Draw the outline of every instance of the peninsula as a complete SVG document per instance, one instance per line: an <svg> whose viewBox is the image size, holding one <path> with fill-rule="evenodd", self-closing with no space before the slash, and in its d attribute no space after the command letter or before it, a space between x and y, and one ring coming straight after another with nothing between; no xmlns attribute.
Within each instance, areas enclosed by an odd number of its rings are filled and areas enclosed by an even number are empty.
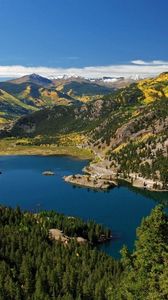
<svg viewBox="0 0 168 300"><path fill-rule="evenodd" d="M117 185L117 183L113 180L109 178L106 178L106 176L103 180L103 177L97 176L88 175L84 175L76 174L78 175L74 175L64 176L64 180L74 185L77 185L90 188L107 190L108 189L112 187L118 186Z"/></svg>

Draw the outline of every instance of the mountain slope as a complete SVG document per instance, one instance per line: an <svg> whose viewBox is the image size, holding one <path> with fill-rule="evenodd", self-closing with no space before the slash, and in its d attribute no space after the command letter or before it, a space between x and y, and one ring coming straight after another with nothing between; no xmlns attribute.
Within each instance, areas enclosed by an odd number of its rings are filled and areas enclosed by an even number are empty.
<svg viewBox="0 0 168 300"><path fill-rule="evenodd" d="M2 123L6 123L6 121L10 121L13 120L21 115L32 112L36 110L36 108L24 103L15 97L11 95L4 91L5 90L0 89L0 122Z"/></svg>
<svg viewBox="0 0 168 300"><path fill-rule="evenodd" d="M58 91L54 88L50 87L50 88L43 87L31 82L25 82L17 84L9 82L1 82L0 84L0 88L1 88L12 95L20 100L24 103L30 104L30 105L38 107L44 107L48 105L52 105L61 102L61 100L68 104L74 101L75 100L71 97Z"/></svg>

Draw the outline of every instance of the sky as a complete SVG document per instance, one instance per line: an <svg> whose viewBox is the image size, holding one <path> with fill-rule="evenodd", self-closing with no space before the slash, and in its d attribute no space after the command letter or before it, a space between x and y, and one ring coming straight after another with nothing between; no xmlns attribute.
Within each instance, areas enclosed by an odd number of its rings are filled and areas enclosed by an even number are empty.
<svg viewBox="0 0 168 300"><path fill-rule="evenodd" d="M129 76L132 74L149 75L154 75L164 71L168 71L168 25L167 20L168 0L52 0L0 0L0 77L16 77L33 72L47 77L66 74L85 76Z"/></svg>

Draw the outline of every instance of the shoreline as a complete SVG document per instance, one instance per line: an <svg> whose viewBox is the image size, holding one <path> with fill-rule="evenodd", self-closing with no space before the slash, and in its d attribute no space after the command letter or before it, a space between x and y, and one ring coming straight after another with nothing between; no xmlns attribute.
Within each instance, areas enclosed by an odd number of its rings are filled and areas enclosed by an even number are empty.
<svg viewBox="0 0 168 300"><path fill-rule="evenodd" d="M68 147L62 147L58 147L58 149L53 148L47 149L40 149L40 147L32 147L31 149L27 148L23 149L13 149L1 150L0 148L0 156L68 156L74 158L82 160L91 160L93 159L93 155L89 150L81 151L81 149L73 147L74 148Z"/></svg>
<svg viewBox="0 0 168 300"><path fill-rule="evenodd" d="M53 157L51 156L56 157L56 156L65 157L69 157L74 159L83 160L88 160L89 162L90 158L84 156L80 156L79 154L79 156L71 154L57 153L50 153L52 154L47 153L43 154L44 153L29 153L25 152L21 153L8 153L4 154L3 152L0 152L0 156L2 157L13 156L34 156L49 157Z"/></svg>
<svg viewBox="0 0 168 300"><path fill-rule="evenodd" d="M166 189L157 189L145 187L144 186L143 184L138 184L134 183L132 184L130 179L121 177L118 177L118 181L124 181L124 182L129 184L131 188L132 187L133 187L137 189L143 190L146 191L144 190L151 192L168 192L168 190ZM146 180L146 178L143 179Z"/></svg>
<svg viewBox="0 0 168 300"><path fill-rule="evenodd" d="M131 174L129 174L129 177L124 178L121 173L117 175L117 173L100 165L96 164L90 164L90 166L86 166L83 170L85 174L89 174L91 176L98 176L103 179L105 180L107 179L108 181L110 177L115 183L116 180L117 184L120 180L123 181L124 181L130 184L130 186L143 190L147 190L153 192L168 192L168 189L162 188L162 182L151 180L153 179L144 178L135 173ZM154 188L153 185L155 184L158 186L160 186L160 188ZM133 178L133 182L132 180Z"/></svg>
<svg viewBox="0 0 168 300"><path fill-rule="evenodd" d="M65 151L63 148L58 150L59 151L55 151L55 149L50 149L47 151L43 149L37 149L38 147L37 148L27 149L22 149L18 151L11 149L13 150L4 151L0 150L0 156L40 156L44 157L51 156L65 156L70 157L74 159L85 160L91 161L93 159L93 155L91 154L85 154L81 151L74 153L74 151L69 151L67 150L71 150L67 148ZM124 178L120 176L116 177L113 177L112 181L117 183L116 185L113 185L103 188L91 185L82 184L70 181L64 180L68 183L78 186L91 188L97 190L104 190L104 191L114 187L118 186L118 182L119 180L124 181L130 184L130 186L137 188L137 189L146 190L153 192L168 192L168 189L156 189L152 187L145 186L141 181L141 183L131 182L130 178ZM88 167L86 166L83 171L87 174L88 174L94 178L95 174L90 171L88 171ZM109 180L109 178L106 178L106 173L102 174L102 179L105 180ZM149 179L143 178L142 181L146 181ZM101 175L100 178L101 180Z"/></svg>
<svg viewBox="0 0 168 300"><path fill-rule="evenodd" d="M86 165L83 170L86 175L88 174L93 182L88 185L88 181L87 184L82 179L82 183L70 180L69 183L80 186L102 190L106 190L110 188L118 185L118 181L121 180L127 182L132 186L142 190L147 190L153 192L168 192L168 189L156 188L153 187L153 184L156 184L162 186L162 182L156 182L151 179L149 179L138 176L138 174L129 174L129 177L123 178L121 174L116 175L114 171L106 168L103 161L96 164L92 163L95 158L95 153L90 149L85 149L74 146L54 146L50 145L48 146L44 145L40 146L15 145L12 140L7 140L2 145L2 140L0 140L0 156L61 156L65 156L73 158L73 159L86 160L90 161L91 163L90 165ZM105 187L101 187L101 183L108 183ZM109 185L109 180L116 184L110 184ZM94 181L97 182L94 187Z"/></svg>
<svg viewBox="0 0 168 300"><path fill-rule="evenodd" d="M117 186L117 182L110 180L94 177L87 175L75 174L77 175L71 175L65 176L63 177L64 181L73 185L89 188L91 189L102 190L106 191L109 190L109 189Z"/></svg>
<svg viewBox="0 0 168 300"><path fill-rule="evenodd" d="M83 178L87 175L75 174L77 175L71 175L65 176L63 177L64 181L75 186L83 188L88 188L103 191L107 191L113 188L120 186L119 182L122 181L126 182L131 186L129 187L133 187L137 189L152 192L159 192L161 193L168 192L168 190L164 189L157 189L145 187L143 185L137 184L132 184L130 180L126 178L118 177L118 179L113 179L111 182L105 179L105 178L103 179L99 178L96 184L92 183L92 178L89 183L82 179ZM73 178L73 176L76 176L76 178Z"/></svg>

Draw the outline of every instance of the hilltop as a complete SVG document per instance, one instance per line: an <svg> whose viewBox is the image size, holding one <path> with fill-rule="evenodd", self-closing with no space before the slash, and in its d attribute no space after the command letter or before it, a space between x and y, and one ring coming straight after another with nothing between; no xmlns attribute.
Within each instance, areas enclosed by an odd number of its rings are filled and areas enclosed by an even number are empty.
<svg viewBox="0 0 168 300"><path fill-rule="evenodd" d="M115 178L125 179L134 185L156 190L163 189L167 189L168 179L167 169L168 161L168 77L168 73L164 73L155 78L142 80L135 82L124 88L117 90L112 93L79 106L74 105L70 106L56 106L44 109L22 117L13 125L12 129L7 132L3 132L3 135L19 137L25 137L29 139L28 144L33 145L56 145L73 146L84 149L89 149L95 154L95 160L86 171L95 176L109 175Z"/></svg>

